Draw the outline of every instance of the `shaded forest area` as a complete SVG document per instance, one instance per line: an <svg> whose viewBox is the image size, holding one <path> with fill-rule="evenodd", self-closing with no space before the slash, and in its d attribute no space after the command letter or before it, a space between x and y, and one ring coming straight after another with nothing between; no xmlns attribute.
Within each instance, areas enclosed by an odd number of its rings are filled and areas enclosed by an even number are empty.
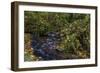
<svg viewBox="0 0 100 73"><path fill-rule="evenodd" d="M90 16L89 14L71 13L65 13L47 12L41 12L25 11L24 14L24 33L25 31L24 40L24 57L24 61L32 61L49 60L56 60L73 59L83 59L90 58Z"/></svg>

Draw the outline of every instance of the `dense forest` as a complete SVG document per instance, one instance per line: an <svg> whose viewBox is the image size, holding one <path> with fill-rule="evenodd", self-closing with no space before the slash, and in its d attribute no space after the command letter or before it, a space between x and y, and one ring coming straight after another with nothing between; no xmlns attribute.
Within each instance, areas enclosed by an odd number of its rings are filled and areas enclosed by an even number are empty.
<svg viewBox="0 0 100 73"><path fill-rule="evenodd" d="M25 46L24 59L26 61L31 61L48 60L54 60L71 59L83 59L90 58L90 16L89 14L71 13L65 13L47 12L43 12L29 11L25 11L24 14L24 34L25 32L24 39L24 48Z"/></svg>

